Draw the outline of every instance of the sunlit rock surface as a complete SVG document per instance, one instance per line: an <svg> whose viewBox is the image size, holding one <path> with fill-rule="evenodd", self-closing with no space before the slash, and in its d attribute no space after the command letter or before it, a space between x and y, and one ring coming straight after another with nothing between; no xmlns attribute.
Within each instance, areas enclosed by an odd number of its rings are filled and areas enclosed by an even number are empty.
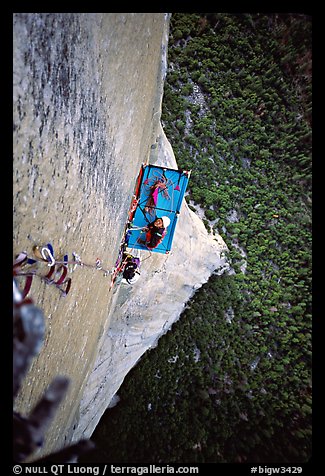
<svg viewBox="0 0 325 476"><path fill-rule="evenodd" d="M137 174L142 163L149 161L176 167L172 151L160 128L161 103L166 65L169 15L161 13L25 13L14 14L13 29L13 119L13 254L25 250L31 255L34 244L52 243L57 257L76 252L85 263L94 265L99 256L106 270L114 266ZM72 287L67 297L62 299L59 290L34 277L30 295L43 311L46 319L46 336L40 354L34 361L15 402L15 410L27 416L56 374L70 377L69 391L54 419L38 457L61 448L73 439L90 436L101 416L117 391L126 374L146 350L154 345L180 314L186 301L220 263L220 251L225 245L208 235L200 219L188 209L184 202L176 232L172 251L169 256L155 254L143 263L141 280L133 287L116 287L109 293L110 278L94 267L71 268ZM47 273L46 264L39 264L39 273Z"/></svg>
<svg viewBox="0 0 325 476"><path fill-rule="evenodd" d="M184 199L175 234L172 249L169 255L153 254L149 257L148 252L142 251L141 277L134 286L122 285L111 309L110 325L101 343L94 369L87 383L84 396L81 402L79 424L74 435L75 439L90 436L106 408L123 381L125 376L143 354L147 350L155 346L160 336L165 333L179 317L187 301L201 285L207 281L212 272L222 273L228 266L223 253L227 248L221 237L214 237L208 234L201 220L188 207ZM155 164L177 169L173 150L161 129L157 140L158 158Z"/></svg>

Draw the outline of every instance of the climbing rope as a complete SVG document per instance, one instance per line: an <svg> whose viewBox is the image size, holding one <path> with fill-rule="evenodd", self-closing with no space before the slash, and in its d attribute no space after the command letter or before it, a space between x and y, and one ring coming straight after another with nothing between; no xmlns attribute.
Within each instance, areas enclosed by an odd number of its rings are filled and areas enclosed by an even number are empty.
<svg viewBox="0 0 325 476"><path fill-rule="evenodd" d="M140 195L140 191L143 169L142 167L137 180L134 196L133 195L128 215L128 220L125 226L123 237L120 247L118 258L113 269L109 270L103 268L101 259L97 258L94 264L86 263L82 261L80 256L75 252L72 253L73 258L72 262L68 260L68 255L65 255L63 259L59 260L55 258L53 248L49 242L46 246L34 246L34 255L31 259L25 251L16 256L13 266L13 272L14 276L24 276L26 279L23 294L24 298L29 293L34 275L37 276L48 284L53 284L60 290L63 296L67 295L71 287L71 278L67 276L68 271L73 272L78 266L90 268L103 271L105 276L112 275L111 282L109 289L111 289L119 273L123 272L127 260L123 259L123 254L128 246L127 241L127 233L129 229L135 230L139 230L144 233L146 227L133 226L132 221L135 211L139 205ZM152 177L148 178L143 182L145 186L149 185L149 195L148 200L151 195L150 190L156 185L156 200L158 193L162 193L170 202L171 206L170 213L173 209L174 195L174 190L180 190L179 185L180 177L176 186L172 180L166 178L164 173L155 173ZM45 276L39 274L37 269L32 267L39 262L47 263L49 270ZM148 248L149 256L142 261L149 259L152 254ZM172 185L172 191L170 197L168 189ZM67 266L73 266L72 270ZM148 165L148 161L146 161L145 166ZM132 254L133 247L129 253ZM25 269L28 264L30 268ZM150 205L148 208L155 208ZM141 207L141 212L145 214ZM147 217L145 217L149 224Z"/></svg>
<svg viewBox="0 0 325 476"><path fill-rule="evenodd" d="M72 265L75 267L69 272L73 272L77 266L90 268L104 271L104 276L107 276L113 272L112 270L103 269L102 262L99 258L96 259L95 264L84 263L76 252L72 253L73 258L72 262L68 260L68 255L64 256L63 260L55 259L52 245L49 242L48 245L40 247L36 245L33 249L33 257L29 257L25 251L18 254L15 259L13 265L13 273L14 277L22 276L25 277L25 284L22 291L23 298L26 297L30 290L34 276L36 276L47 284L54 285L58 288L64 297L67 295L71 287L71 278L67 276L69 270L67 265ZM46 263L49 268L50 268L46 275L41 275L35 267L39 262Z"/></svg>
<svg viewBox="0 0 325 476"><path fill-rule="evenodd" d="M13 266L13 277L22 276L26 278L24 287L22 291L23 300L26 297L30 290L34 276L36 276L47 284L55 285L59 289L63 296L66 296L70 290L71 284L71 278L67 276L68 268L64 265L60 265L56 270L56 264L54 264L52 254L48 248L49 256L48 264L51 268L45 276L38 273L36 269L32 267L24 271L25 266L29 265L33 266L38 260L28 258L27 252L23 252L18 255L14 261ZM48 254L43 250L44 255Z"/></svg>

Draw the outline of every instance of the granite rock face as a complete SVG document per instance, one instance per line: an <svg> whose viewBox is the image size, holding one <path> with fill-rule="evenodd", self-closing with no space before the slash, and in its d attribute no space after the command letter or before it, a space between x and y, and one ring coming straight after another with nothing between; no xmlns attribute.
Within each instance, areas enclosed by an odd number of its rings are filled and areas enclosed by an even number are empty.
<svg viewBox="0 0 325 476"><path fill-rule="evenodd" d="M169 255L155 254L150 255L145 251L141 251L142 262L140 279L132 286L121 284L110 310L109 326L99 346L99 351L93 371L89 377L81 403L79 424L74 433L74 440L91 436L97 424L107 407L115 403L113 399L128 372L147 350L157 345L158 339L170 329L172 325L179 317L190 298L208 279L213 271L220 274L229 268L224 255L226 246L221 237L208 235L202 220L190 210L184 200L175 233L172 249ZM155 164L172 168L178 167L171 147L161 127L157 140L157 159Z"/></svg>
<svg viewBox="0 0 325 476"><path fill-rule="evenodd" d="M50 286L35 277L30 294L37 305L43 310L46 322L45 336L42 348L32 365L15 401L15 410L23 415L29 413L51 381L58 375L67 376L71 382L68 393L61 405L46 436L46 440L37 457L57 450L80 437L89 437L106 408L111 402L126 374L178 317L188 299L219 265L226 265L219 255L225 246L221 239L208 235L200 219L183 204L171 254L167 256L155 254L143 263L141 278L134 287L117 286L109 293L110 278L95 268L96 259L100 258L106 270L114 266L137 175L141 164L148 161L176 167L171 147L160 128L161 105L166 68L169 15L162 13L19 13L14 15L13 30L13 98L14 102L13 163L13 250L15 255L24 250L31 256L33 246L52 242L56 258L75 251L84 262L95 266L71 268L72 287L68 296L63 298L54 286ZM41 275L47 272L46 264L40 263L38 271Z"/></svg>

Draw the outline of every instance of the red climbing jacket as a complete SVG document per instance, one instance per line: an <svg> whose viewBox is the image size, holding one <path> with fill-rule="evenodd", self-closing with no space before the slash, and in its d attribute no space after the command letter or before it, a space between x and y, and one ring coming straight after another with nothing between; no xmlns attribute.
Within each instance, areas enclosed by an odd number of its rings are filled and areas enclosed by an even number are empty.
<svg viewBox="0 0 325 476"><path fill-rule="evenodd" d="M149 228L148 232L146 234L146 238L145 243L147 248L149 249L153 249L157 247L161 242L166 234L166 229L162 227L158 228L152 223L150 224L149 224L147 228Z"/></svg>

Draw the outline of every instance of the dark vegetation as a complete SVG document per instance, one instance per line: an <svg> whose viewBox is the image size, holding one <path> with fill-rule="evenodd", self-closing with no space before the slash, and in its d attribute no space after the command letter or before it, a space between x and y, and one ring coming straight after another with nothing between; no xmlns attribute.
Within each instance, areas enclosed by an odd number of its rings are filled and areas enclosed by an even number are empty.
<svg viewBox="0 0 325 476"><path fill-rule="evenodd" d="M120 403L104 415L93 436L98 448L93 461L137 463L253 462L276 463L303 463L311 458L311 126L311 18L302 15L198 14L175 13L171 20L168 68L163 105L163 126L172 145L180 168L193 169L187 199L193 209L204 208L206 228L222 235L229 248L228 256L233 273L213 276L198 292L172 328L129 374L119 392Z"/></svg>

